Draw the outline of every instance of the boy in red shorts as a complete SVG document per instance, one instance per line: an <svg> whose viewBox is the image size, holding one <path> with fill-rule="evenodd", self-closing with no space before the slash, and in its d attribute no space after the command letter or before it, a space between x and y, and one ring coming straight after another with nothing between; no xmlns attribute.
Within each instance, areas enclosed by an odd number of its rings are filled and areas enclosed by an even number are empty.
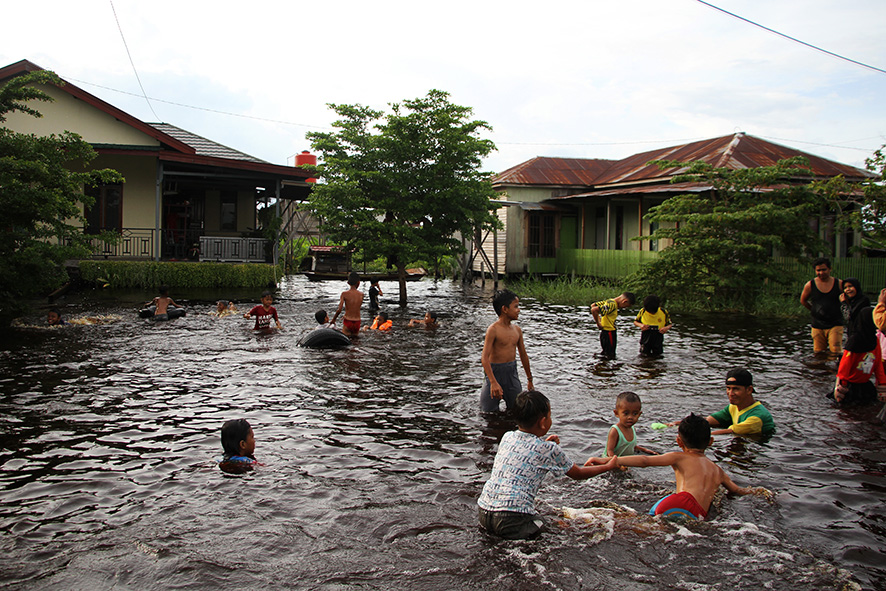
<svg viewBox="0 0 886 591"><path fill-rule="evenodd" d="M704 417L692 414L681 420L676 441L682 451L653 456L638 455L617 457L618 466L646 467L651 466L672 466L675 472L677 492L663 498L652 507L649 514L673 517L687 517L702 520L706 517L713 497L721 484L729 491L740 495L753 494L767 494L766 489L738 487L722 469L705 457L705 449L713 442L710 425ZM597 458L590 458L587 464L600 464L605 459Z"/></svg>
<svg viewBox="0 0 886 591"><path fill-rule="evenodd" d="M340 297L339 305L329 325L334 326L336 320L344 308L343 331L345 335L355 335L359 333L361 322L361 308L364 297L364 293L357 289L360 284L360 276L355 272L350 272L348 279L349 290L343 291Z"/></svg>

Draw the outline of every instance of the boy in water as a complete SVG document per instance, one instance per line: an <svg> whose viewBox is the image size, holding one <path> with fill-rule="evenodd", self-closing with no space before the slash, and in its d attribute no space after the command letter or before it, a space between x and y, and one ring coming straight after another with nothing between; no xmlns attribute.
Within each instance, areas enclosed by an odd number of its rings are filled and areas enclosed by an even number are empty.
<svg viewBox="0 0 886 591"><path fill-rule="evenodd" d="M614 413L618 418L618 423L610 428L607 439L605 457L634 455L635 451L653 455L658 455L654 451L636 444L637 439L634 426L638 421L642 412L642 405L640 397L632 391L621 392L617 397Z"/></svg>
<svg viewBox="0 0 886 591"><path fill-rule="evenodd" d="M519 316L519 298L509 290L497 291L492 302L499 319L491 324L486 331L481 360L485 375L485 382L480 394L480 404L482 412L491 412L499 410L501 398L505 400L507 409L511 410L514 406L516 398L522 389L516 367L516 354L519 353L522 365L527 377L527 390L534 390L528 355L525 350L522 329L513 323Z"/></svg>
<svg viewBox="0 0 886 591"><path fill-rule="evenodd" d="M244 314L244 318L248 319L255 316L255 323L254 330L265 330L270 329L270 325L272 318L275 322L276 328L282 330L282 326L279 320L276 309L273 306L273 294L269 291L264 291L261 297L261 304L254 307L248 312Z"/></svg>
<svg viewBox="0 0 886 591"><path fill-rule="evenodd" d="M438 328L437 319L437 313L432 311L427 311L423 319L409 319L408 327L420 326L424 326L426 328Z"/></svg>
<svg viewBox="0 0 886 591"><path fill-rule="evenodd" d="M156 297L146 305L152 305L156 306L153 318L155 320L168 320L168 308L170 305L176 308L182 308L171 299L168 295L169 288L165 285L161 285L159 288L160 295Z"/></svg>
<svg viewBox="0 0 886 591"><path fill-rule="evenodd" d="M355 335L359 333L361 322L361 308L364 297L363 292L359 291L360 279L359 275L355 272L350 272L348 279L349 289L341 293L339 305L330 323L333 327L336 321L343 308L345 311L343 322L343 333L347 335Z"/></svg>
<svg viewBox="0 0 886 591"><path fill-rule="evenodd" d="M660 298L655 295L650 295L643 299L643 307L634 321L634 325L641 329L640 350L640 355L659 356L663 353L663 335L670 329L672 325L668 311L660 306Z"/></svg>
<svg viewBox="0 0 886 591"><path fill-rule="evenodd" d="M379 283L377 279L372 279L370 282L370 287L368 291L370 300L369 306L369 310L379 310L379 301L378 299L379 295L384 295L380 288Z"/></svg>
<svg viewBox="0 0 886 591"><path fill-rule="evenodd" d="M617 465L638 467L659 466L670 466L674 469L677 491L658 501L650 510L650 515L663 515L671 517L690 517L701 521L706 517L714 496L721 484L730 492L741 495L752 494L771 495L765 488L743 488L736 485L722 469L705 457L705 449L713 442L710 425L706 419L698 415L690 414L681 421L676 441L682 451L652 456L630 456L616 457ZM598 464L604 461L598 458L591 458L587 463Z"/></svg>
<svg viewBox="0 0 886 591"><path fill-rule="evenodd" d="M329 323L329 319L328 315L326 311L321 309L316 312L314 317L319 326L314 328L321 328Z"/></svg>
<svg viewBox="0 0 886 591"><path fill-rule="evenodd" d="M363 329L364 331L368 330L372 330L389 331L393 325L393 321L388 318L387 312L380 312L375 318L371 326L365 327Z"/></svg>
<svg viewBox="0 0 886 591"><path fill-rule="evenodd" d="M617 337L615 323L619 309L631 306L635 303L635 295L630 292L625 292L617 297L599 301L592 304L590 310L596 324L601 331L600 340L603 356L614 359L616 355Z"/></svg>
<svg viewBox="0 0 886 591"><path fill-rule="evenodd" d="M576 480L587 479L612 469L616 464L615 456L599 466L579 466L570 461L559 445L560 441L558 435L550 435L545 438L552 424L550 403L544 395L537 391L523 391L516 397L515 414L519 430L506 432L500 442L490 478L485 484L478 500L478 515L481 526L490 533L506 539L524 539L533 537L540 533L543 523L535 511L535 498L545 476L549 472L559 475L564 474Z"/></svg>
<svg viewBox="0 0 886 591"><path fill-rule="evenodd" d="M62 317L59 308L55 307L49 309L47 313L47 322L49 326L64 326L68 324Z"/></svg>

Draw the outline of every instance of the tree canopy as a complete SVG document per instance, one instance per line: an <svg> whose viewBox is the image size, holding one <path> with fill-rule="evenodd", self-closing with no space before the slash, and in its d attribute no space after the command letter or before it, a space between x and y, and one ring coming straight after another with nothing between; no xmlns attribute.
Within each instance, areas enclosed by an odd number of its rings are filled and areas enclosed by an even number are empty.
<svg viewBox="0 0 886 591"><path fill-rule="evenodd" d="M642 239L671 240L672 244L661 251L657 259L643 268L636 279L639 286L664 297L678 297L684 293L717 301L718 306L733 305L749 309L764 282L785 284L793 279L771 264L772 255L801 258L822 251L823 243L808 221L819 212L824 201L809 185L812 174L804 157L794 157L771 166L737 170L717 167L701 162L660 161L655 163L662 168L684 168L671 182L694 182L709 186L710 190L678 195L651 209L646 219L662 224L653 234Z"/></svg>
<svg viewBox="0 0 886 591"><path fill-rule="evenodd" d="M0 323L5 324L25 310L25 299L46 293L60 286L67 277L61 265L67 258L79 258L89 253L88 240L81 229L85 224L82 207L92 205L92 199L82 193L84 185L123 182L123 177L113 170L89 170L88 165L97 156L93 148L77 134L66 132L59 135L39 136L14 132L4 125L0 130L0 209L3 213L3 227L0 231ZM52 72L38 71L13 78L0 88L0 123L5 122L8 114L18 111L36 117L41 117L30 101L52 101L51 97L34 85L49 84L60 86L65 83Z"/></svg>
<svg viewBox="0 0 886 591"><path fill-rule="evenodd" d="M472 109L451 103L447 92L432 90L424 97L392 104L390 114L359 105L329 105L341 118L334 123L335 132L314 132L306 134L321 161L316 170L322 181L313 190L307 207L322 220L323 232L334 242L360 251L367 260L383 257L398 270L400 277L400 305L406 305L405 269L409 263L420 260L435 261L446 255L461 253L465 249L457 234L468 236L478 228L490 228L497 224L491 199L496 195L491 183L491 173L480 172L481 159L496 148L492 141L481 137L482 133L491 129L485 121L471 119Z"/></svg>

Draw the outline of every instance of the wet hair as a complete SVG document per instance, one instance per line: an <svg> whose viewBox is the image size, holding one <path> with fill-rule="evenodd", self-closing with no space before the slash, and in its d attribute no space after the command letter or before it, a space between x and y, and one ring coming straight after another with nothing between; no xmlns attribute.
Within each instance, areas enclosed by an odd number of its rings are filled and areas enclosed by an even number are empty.
<svg viewBox="0 0 886 591"><path fill-rule="evenodd" d="M319 309L315 314L315 318L318 324L324 324L329 316L325 310Z"/></svg>
<svg viewBox="0 0 886 591"><path fill-rule="evenodd" d="M166 285L160 285L158 289L160 295L165 297L168 296L169 287Z"/></svg>
<svg viewBox="0 0 886 591"><path fill-rule="evenodd" d="M541 418L547 416L551 409L550 403L547 397L537 390L525 390L518 395L515 403L514 416L518 425L525 429L534 427Z"/></svg>
<svg viewBox="0 0 886 591"><path fill-rule="evenodd" d="M438 317L436 312L434 311L428 311L428 316L429 314L430 319L436 322L437 318Z"/></svg>
<svg viewBox="0 0 886 591"><path fill-rule="evenodd" d="M519 297L513 292L509 290L500 290L495 292L492 302L496 315L502 315L502 308L508 306Z"/></svg>
<svg viewBox="0 0 886 591"><path fill-rule="evenodd" d="M819 257L812 261L813 268L822 265L826 265L829 269L832 268L831 262L828 258L824 257Z"/></svg>
<svg viewBox="0 0 886 591"><path fill-rule="evenodd" d="M621 295L625 297L628 301L631 306L635 304L636 300L636 297L634 293L630 292L623 292Z"/></svg>
<svg viewBox="0 0 886 591"><path fill-rule="evenodd" d="M272 297L273 299L273 292L269 290L266 290L262 292L261 297L262 299L266 297Z"/></svg>
<svg viewBox="0 0 886 591"><path fill-rule="evenodd" d="M648 295L643 301L643 307L648 313L653 314L657 313L660 308L661 302L660 298L655 295Z"/></svg>
<svg viewBox="0 0 886 591"><path fill-rule="evenodd" d="M385 312L379 312L378 314L378 318L383 321L385 321L389 320L388 314Z"/></svg>
<svg viewBox="0 0 886 591"><path fill-rule="evenodd" d="M631 403L629 404L637 403L642 404L640 397L636 393L629 391L619 393L616 400L616 408L623 403Z"/></svg>
<svg viewBox="0 0 886 591"><path fill-rule="evenodd" d="M370 282L371 285L378 285L379 281L378 279L372 279Z"/></svg>
<svg viewBox="0 0 886 591"><path fill-rule="evenodd" d="M243 419L227 420L221 428L221 441L224 452L225 459L241 455L240 442L246 440L251 427L247 420Z"/></svg>
<svg viewBox="0 0 886 591"><path fill-rule="evenodd" d="M707 448L710 443L711 433L711 426L703 416L692 413L680 421L679 428L679 433L685 446L690 449L703 450Z"/></svg>
<svg viewBox="0 0 886 591"><path fill-rule="evenodd" d="M352 286L357 286L360 282L360 277L358 273L352 271L348 276L347 283Z"/></svg>

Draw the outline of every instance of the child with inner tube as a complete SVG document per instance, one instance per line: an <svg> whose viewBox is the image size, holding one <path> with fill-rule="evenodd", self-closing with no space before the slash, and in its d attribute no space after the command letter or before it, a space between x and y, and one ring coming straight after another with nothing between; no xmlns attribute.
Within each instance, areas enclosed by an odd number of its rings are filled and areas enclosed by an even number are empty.
<svg viewBox="0 0 886 591"><path fill-rule="evenodd" d="M702 520L707 516L712 500L720 485L724 486L728 491L739 495L756 494L764 496L771 496L770 492L763 488L745 488L737 486L722 469L705 456L705 450L713 441L711 426L705 418L699 415L690 414L681 421L676 441L681 451L652 456L639 455L614 457L618 466L642 467L655 466L670 466L674 469L677 491L659 500L648 512L652 515L663 515L667 517L686 517ZM600 458L590 458L587 463L591 465L597 465L607 460Z"/></svg>
<svg viewBox="0 0 886 591"><path fill-rule="evenodd" d="M155 306L154 314L152 319L156 321L163 321L169 319L168 308L170 305L176 308L182 308L168 296L169 287L165 285L161 285L159 288L160 295L156 297L150 302L148 302L147 306Z"/></svg>
<svg viewBox="0 0 886 591"><path fill-rule="evenodd" d="M249 423L244 419L226 420L221 429L221 441L224 452L224 457L219 463L219 468L227 473L238 474L250 471L257 462L254 456L255 444L254 432Z"/></svg>

